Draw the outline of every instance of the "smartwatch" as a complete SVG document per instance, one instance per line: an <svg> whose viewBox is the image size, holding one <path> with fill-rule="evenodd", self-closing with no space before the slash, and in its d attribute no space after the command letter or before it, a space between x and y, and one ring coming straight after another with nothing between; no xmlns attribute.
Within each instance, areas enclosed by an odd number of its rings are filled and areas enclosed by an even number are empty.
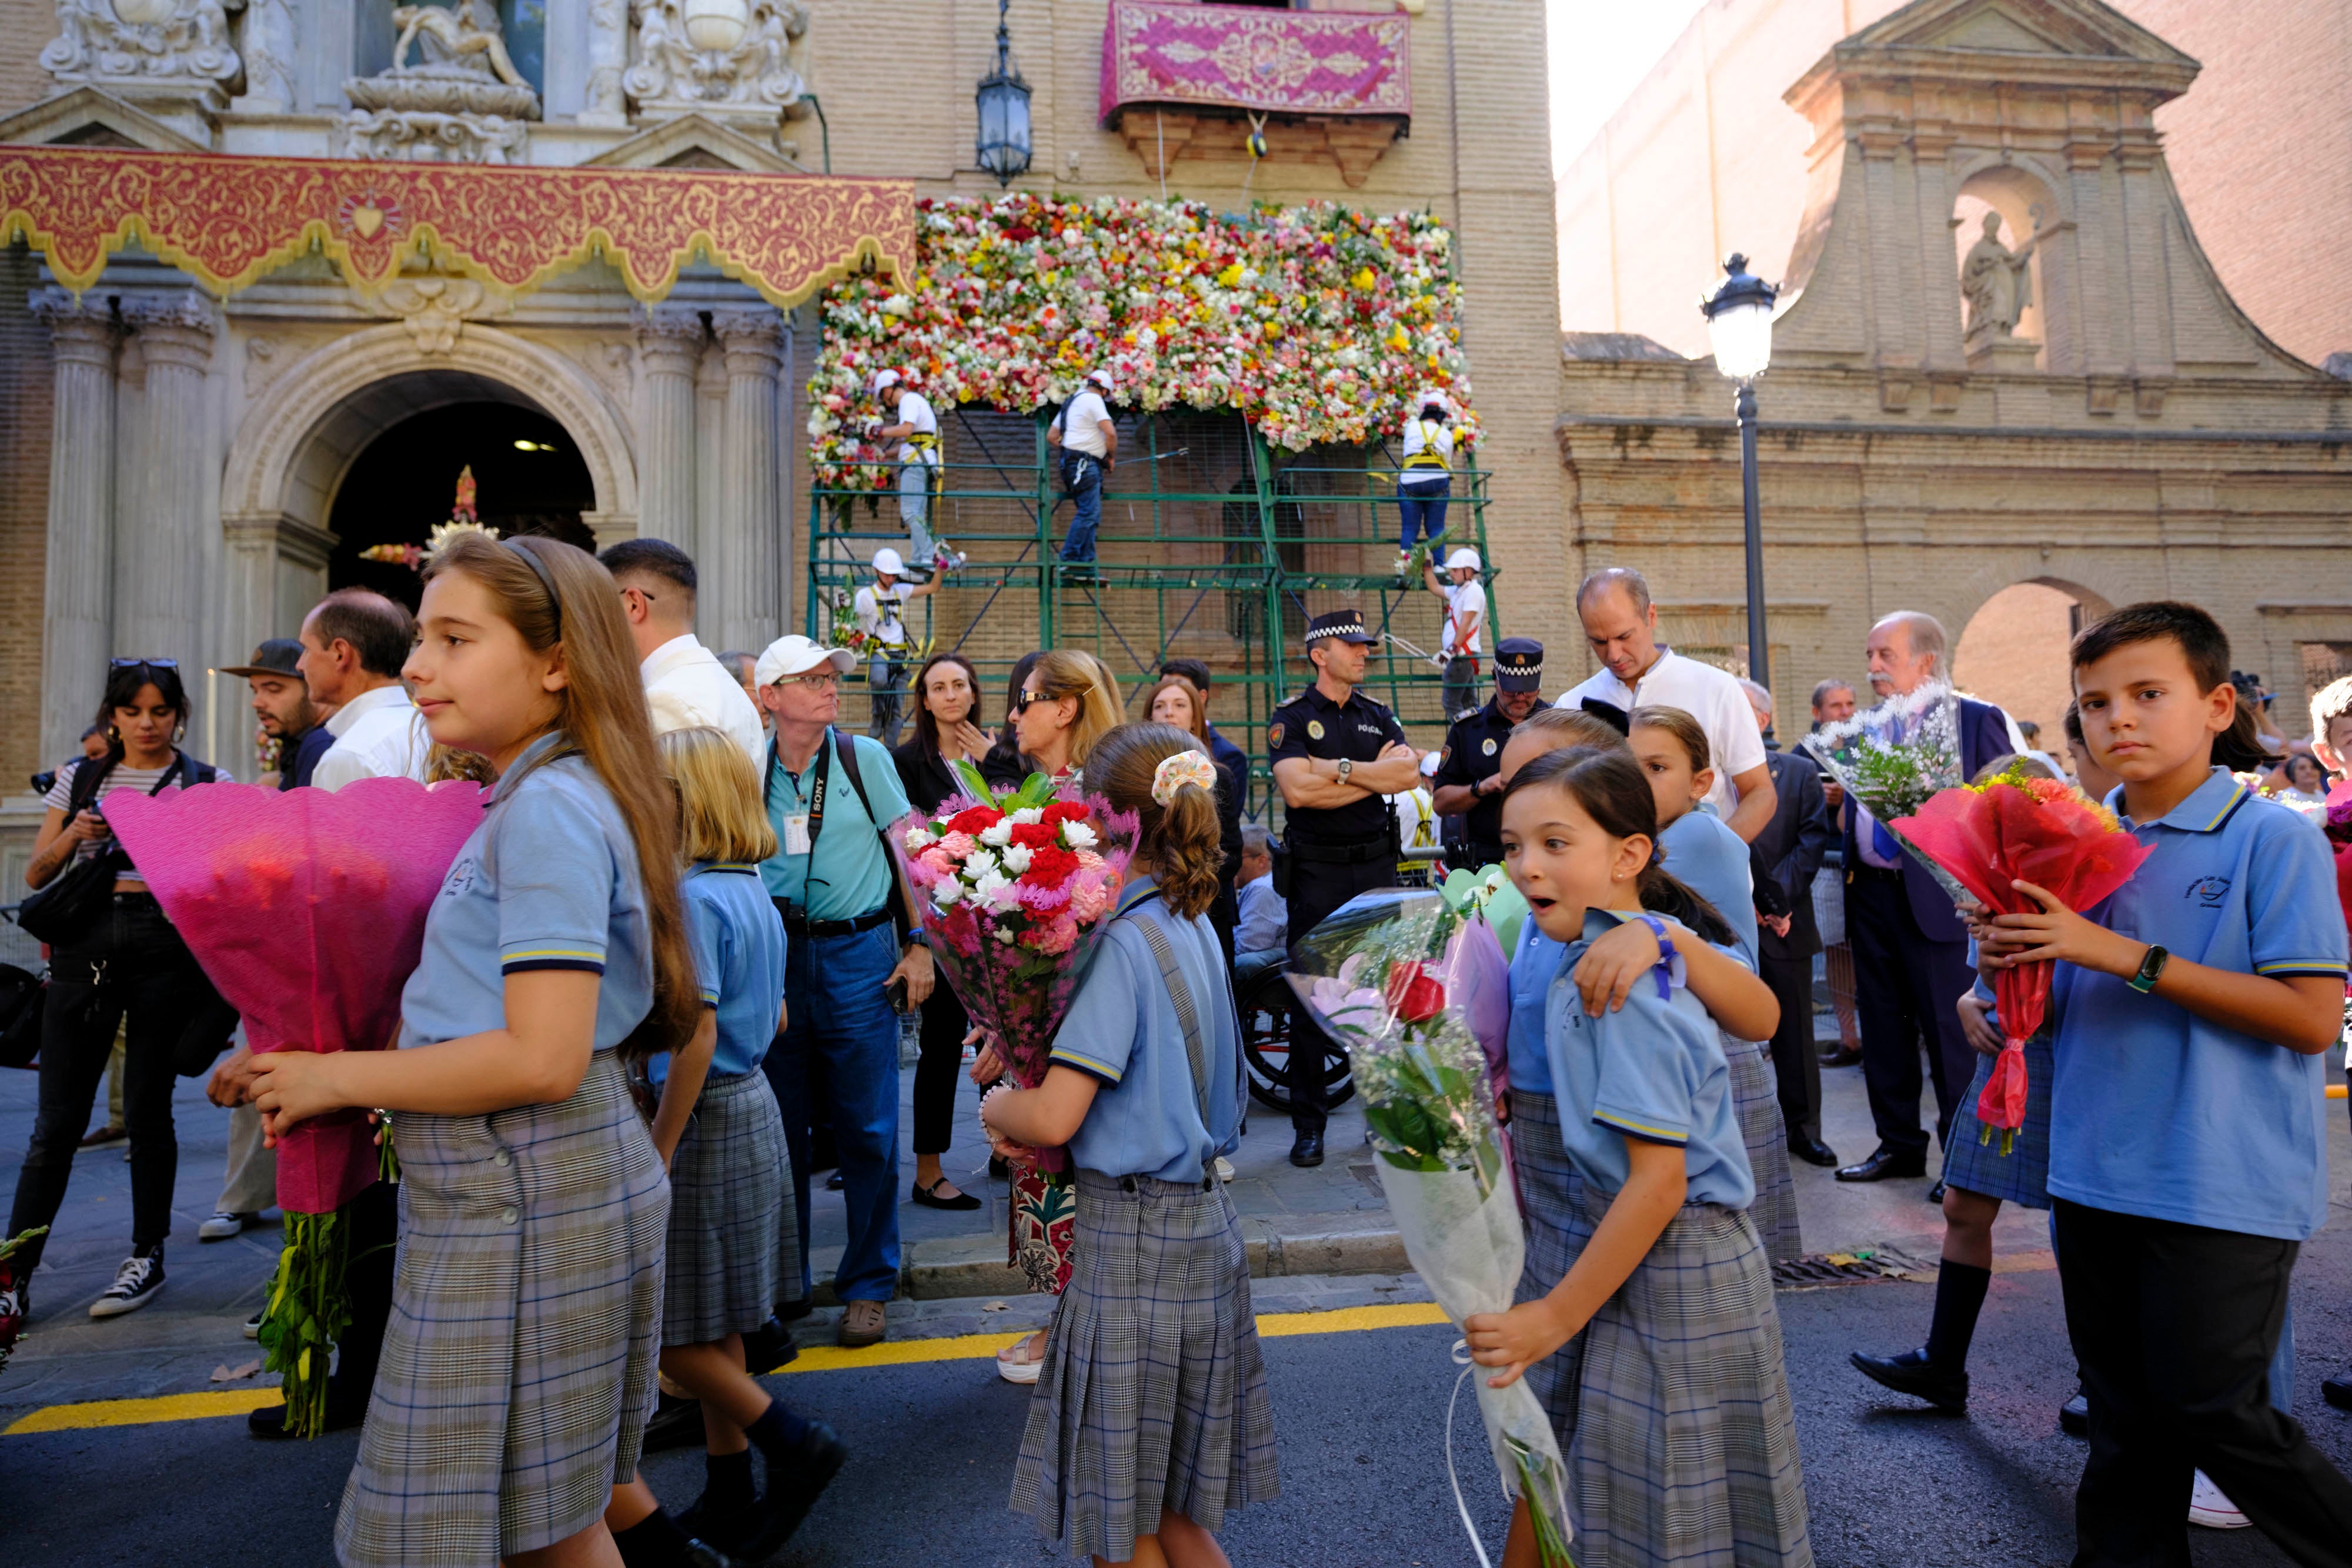
<svg viewBox="0 0 2352 1568"><path fill-rule="evenodd" d="M908 946L919 946L929 949L931 944L928 931L919 926L909 927L905 935L904 945Z"/></svg>
<svg viewBox="0 0 2352 1568"><path fill-rule="evenodd" d="M2142 994L2149 994L2158 981L2168 959L2168 950L2158 945L2150 945L2136 974L2127 980L2127 985L2133 989Z"/></svg>

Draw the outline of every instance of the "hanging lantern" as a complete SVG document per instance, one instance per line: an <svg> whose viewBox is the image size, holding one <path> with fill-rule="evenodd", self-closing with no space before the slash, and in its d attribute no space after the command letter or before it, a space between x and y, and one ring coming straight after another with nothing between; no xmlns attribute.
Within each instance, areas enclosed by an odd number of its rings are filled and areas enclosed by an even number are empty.
<svg viewBox="0 0 2352 1568"><path fill-rule="evenodd" d="M1002 186L1029 168L1032 155L1030 109L1031 89L1011 62L1006 15L1010 0L1000 0L1000 24L997 35L998 57L995 70L980 81L976 95L979 126L977 143L977 166L995 176Z"/></svg>
<svg viewBox="0 0 2352 1568"><path fill-rule="evenodd" d="M686 37L695 49L708 53L725 54L737 47L750 28L750 0L683 0L680 12Z"/></svg>

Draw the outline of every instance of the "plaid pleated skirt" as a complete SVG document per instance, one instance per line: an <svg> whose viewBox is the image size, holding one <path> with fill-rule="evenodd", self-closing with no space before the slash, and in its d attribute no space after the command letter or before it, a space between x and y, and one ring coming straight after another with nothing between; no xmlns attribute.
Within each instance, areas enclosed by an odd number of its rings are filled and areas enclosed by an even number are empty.
<svg viewBox="0 0 2352 1568"><path fill-rule="evenodd" d="M1784 1119L1779 1103L1776 1074L1759 1042L1741 1040L1718 1030L1720 1041L1729 1065L1735 1109L1757 1193L1748 1212L1769 1260L1778 1263L1804 1256Z"/></svg>
<svg viewBox="0 0 2352 1568"><path fill-rule="evenodd" d="M1946 1145L1943 1180L1950 1186L2044 1211L2052 1207L2047 1187L2052 1077L2054 1071L2051 1035L2047 1024L2021 1047L2027 1068L2027 1097L2023 1121L2007 1154L2003 1154L2001 1134L1996 1129L1988 1141L1982 1137L1986 1130L1976 1115L1977 1101L1990 1080L1996 1058L1979 1057L1973 1081L1954 1115Z"/></svg>
<svg viewBox="0 0 2352 1568"><path fill-rule="evenodd" d="M759 1328L774 1310L786 1257L797 1267L798 1233L783 1124L765 1073L756 1069L742 1074L709 1077L673 1157L661 1339L667 1346L708 1343Z"/></svg>
<svg viewBox="0 0 2352 1568"><path fill-rule="evenodd" d="M576 1534L601 1519L613 1485L635 1474L644 1422L653 1407L669 1186L614 1054L598 1051L570 1100L472 1117L405 1113L395 1121L402 1223L392 1312L361 1445L336 1522L336 1553L346 1568L480 1568Z"/></svg>
<svg viewBox="0 0 2352 1568"><path fill-rule="evenodd" d="M1074 1554L1125 1563L1135 1555L1137 1536L1157 1531L1163 1511L1175 1511L1212 1532L1222 1526L1226 1510L1270 1500L1279 1494L1270 1401L1255 1322L1245 1255L1234 1212L1221 1183L1183 1184L1080 1170L1073 1272L1051 1323L1045 1364L1032 1399L1011 1497L1012 1511L1033 1517L1047 1540L1066 1540Z"/></svg>
<svg viewBox="0 0 2352 1568"><path fill-rule="evenodd" d="M1564 1348L1528 1370L1528 1384L1550 1414L1570 1469L1575 1559L1581 1568L1645 1568L1651 1564L1807 1568L1811 1563L1804 1491L1769 1266L1747 1214L1716 1205L1691 1203L1680 1211L1632 1276ZM1528 1219L1528 1263L1517 1297L1524 1301L1549 1293L1581 1250L1604 1210L1568 1169L1551 1097L1514 1093L1512 1132Z"/></svg>

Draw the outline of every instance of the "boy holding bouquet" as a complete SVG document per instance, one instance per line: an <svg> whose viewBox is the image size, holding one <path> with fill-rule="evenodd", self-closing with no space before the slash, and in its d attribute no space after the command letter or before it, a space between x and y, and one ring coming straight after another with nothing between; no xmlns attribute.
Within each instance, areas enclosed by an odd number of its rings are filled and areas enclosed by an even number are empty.
<svg viewBox="0 0 2352 1568"><path fill-rule="evenodd" d="M2205 612L2181 602L2126 606L2081 633L2071 651L2074 680L2088 749L2124 783L2109 804L2151 853L2131 882L2086 917L2024 882L2040 912L1997 916L1984 965L2053 959L2054 1071L2048 1184L2068 1321L2090 1399L2091 1450L2077 1494L2078 1565L2187 1562L2184 1524L2193 1469L2201 1469L2299 1563L2352 1563L2352 1487L2267 1400L2267 1382L2297 1250L2326 1211L2322 1057L2339 1030L2347 946L2326 844L2314 826L2209 763L2213 737L2229 727L2235 707L2227 638Z"/></svg>

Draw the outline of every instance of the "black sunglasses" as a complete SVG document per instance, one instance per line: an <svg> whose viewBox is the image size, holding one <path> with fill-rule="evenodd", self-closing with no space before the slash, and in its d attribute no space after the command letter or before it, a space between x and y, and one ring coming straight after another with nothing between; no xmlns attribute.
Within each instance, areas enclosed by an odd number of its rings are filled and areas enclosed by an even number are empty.
<svg viewBox="0 0 2352 1568"><path fill-rule="evenodd" d="M179 661L167 658L116 657L110 660L110 668L116 669L137 668L177 669Z"/></svg>
<svg viewBox="0 0 2352 1568"><path fill-rule="evenodd" d="M1014 697L1010 706L1010 712L1016 716L1024 713L1028 707L1037 703L1055 699L1043 693L1034 693L1024 690Z"/></svg>

